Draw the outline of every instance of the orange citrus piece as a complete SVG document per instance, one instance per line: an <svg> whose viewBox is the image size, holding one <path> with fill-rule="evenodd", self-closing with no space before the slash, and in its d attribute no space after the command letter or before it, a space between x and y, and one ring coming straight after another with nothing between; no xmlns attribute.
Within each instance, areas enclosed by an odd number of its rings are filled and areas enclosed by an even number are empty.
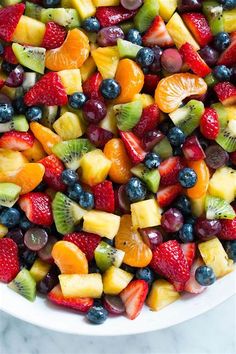
<svg viewBox="0 0 236 354"><path fill-rule="evenodd" d="M28 161L26 157L20 152L7 149L0 148L0 174L8 174L15 173L15 171L23 167Z"/></svg>
<svg viewBox="0 0 236 354"><path fill-rule="evenodd" d="M81 31L76 28L68 32L67 36L63 44L59 48L48 50L46 53L46 58L45 67L53 71L58 71L68 69L75 69L80 68L89 56L90 49L88 37Z"/></svg>
<svg viewBox="0 0 236 354"><path fill-rule="evenodd" d="M29 162L36 162L42 159L47 156L42 146L39 142L39 141L35 139L32 147L28 149L23 151L22 154L27 158Z"/></svg>
<svg viewBox="0 0 236 354"><path fill-rule="evenodd" d="M59 268L62 274L88 274L88 262L84 253L74 244L70 242L66 241L59 241L54 244L51 254L56 264Z"/></svg>
<svg viewBox="0 0 236 354"><path fill-rule="evenodd" d="M197 181L194 187L187 189L187 195L192 199L196 199L200 198L206 194L208 188L209 180L210 177L209 170L204 160L200 160L198 161L188 161L188 166L194 170L196 172L197 176Z"/></svg>
<svg viewBox="0 0 236 354"><path fill-rule="evenodd" d="M132 228L132 223L130 215L122 215L121 219L119 231L115 237L115 248L122 250L126 253L125 254L123 262L131 266L136 267L146 267L150 262L152 258L152 253L151 249L147 245L147 244L143 242L142 238L138 231Z"/></svg>
<svg viewBox="0 0 236 354"><path fill-rule="evenodd" d="M161 110L166 113L170 113L178 108L182 102L182 100L189 96L196 95L203 95L207 90L207 85L205 81L201 78L196 75L188 73L179 73L167 77L163 79L158 83L155 93L155 101Z"/></svg>
<svg viewBox="0 0 236 354"><path fill-rule="evenodd" d="M52 148L53 146L61 141L61 138L51 130L48 128L44 126L39 123L35 122L31 122L30 124L30 128L35 137L42 145L47 154L52 154Z"/></svg>

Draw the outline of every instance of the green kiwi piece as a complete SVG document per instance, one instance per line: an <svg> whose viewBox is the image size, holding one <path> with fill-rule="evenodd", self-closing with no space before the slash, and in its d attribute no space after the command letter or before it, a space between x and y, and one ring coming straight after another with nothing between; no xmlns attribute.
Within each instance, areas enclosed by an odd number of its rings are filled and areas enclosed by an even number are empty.
<svg viewBox="0 0 236 354"><path fill-rule="evenodd" d="M3 206L8 207L12 207L18 199L20 191L21 191L21 187L18 186L18 185L11 183L0 183L0 205Z"/></svg>
<svg viewBox="0 0 236 354"><path fill-rule="evenodd" d="M38 77L38 75L34 72L25 72L24 75L24 80L22 86L22 87L25 92L27 91L36 84Z"/></svg>
<svg viewBox="0 0 236 354"><path fill-rule="evenodd" d="M134 23L136 28L141 32L145 32L149 27L154 19L159 13L159 4L157 0L144 0L144 3L137 13L134 18Z"/></svg>
<svg viewBox="0 0 236 354"><path fill-rule="evenodd" d="M95 254L94 252L96 264L101 271L103 272L107 270L110 266L120 267L122 263L125 253L121 250L119 250L113 247L106 243L107 242L101 241L95 250Z"/></svg>
<svg viewBox="0 0 236 354"><path fill-rule="evenodd" d="M134 101L129 103L116 105L113 107L115 114L117 122L117 125L120 130L125 131L131 130L138 122L142 114L142 105L141 101L137 100L139 101Z"/></svg>
<svg viewBox="0 0 236 354"><path fill-rule="evenodd" d="M79 27L80 26L80 22L78 14L76 10L75 9L67 8L50 8L46 9L42 9L41 14L41 19L40 17L41 22L46 23L52 21L56 22L57 24L71 28Z"/></svg>
<svg viewBox="0 0 236 354"><path fill-rule="evenodd" d="M120 39L117 40L117 45L120 57L123 58L128 58L135 59L138 52L142 47L138 45L132 43L126 40Z"/></svg>
<svg viewBox="0 0 236 354"><path fill-rule="evenodd" d="M159 172L157 168L155 169L150 170L146 168L143 164L141 164L134 166L131 170L131 172L136 176L140 178L146 185L149 190L154 193L157 193L159 186L160 180L160 176Z"/></svg>
<svg viewBox="0 0 236 354"><path fill-rule="evenodd" d="M216 219L234 219L235 215L236 215L234 210L233 208L228 202L221 198L215 197L208 195L206 198L205 205L206 217L211 220Z"/></svg>
<svg viewBox="0 0 236 354"><path fill-rule="evenodd" d="M36 295L36 283L34 279L26 268L23 268L17 275L8 285L9 288L21 295L30 301L34 302Z"/></svg>
<svg viewBox="0 0 236 354"><path fill-rule="evenodd" d="M44 72L45 66L45 59L46 49L44 48L38 47L24 46L17 43L13 43L12 45L12 49L16 57L20 63L21 64L26 67L32 70L41 74L45 73Z"/></svg>
<svg viewBox="0 0 236 354"><path fill-rule="evenodd" d="M21 0L0 0L0 6L2 5L4 7L14 5L21 2Z"/></svg>
<svg viewBox="0 0 236 354"><path fill-rule="evenodd" d="M215 109L217 113L221 128L225 128L227 126L228 120L228 115L226 110L224 106L219 102L217 103L215 103L210 106Z"/></svg>
<svg viewBox="0 0 236 354"><path fill-rule="evenodd" d="M129 30L134 28L134 23L131 21L126 21L119 24L120 27L124 33L125 34L127 34Z"/></svg>
<svg viewBox="0 0 236 354"><path fill-rule="evenodd" d="M12 120L8 122L0 124L0 133L2 133L14 130L23 132L27 132L29 130L29 126L28 121L27 121L25 116L23 115L17 115L19 116L14 116Z"/></svg>
<svg viewBox="0 0 236 354"><path fill-rule="evenodd" d="M223 7L222 6L219 2L215 1L203 1L202 5L202 9L204 14L207 18L211 31L214 35L215 35L220 32L224 31L223 11Z"/></svg>
<svg viewBox="0 0 236 354"><path fill-rule="evenodd" d="M208 74L208 75L204 77L204 81L205 81L208 87L212 87L218 83L218 81L212 73Z"/></svg>
<svg viewBox="0 0 236 354"><path fill-rule="evenodd" d="M40 6L36 4L30 2L26 2L25 5L25 15L29 17L33 18L37 20L40 20L41 16L41 12L43 8Z"/></svg>
<svg viewBox="0 0 236 354"><path fill-rule="evenodd" d="M219 134L216 139L216 142L225 150L230 153L235 151L236 149L236 120L230 120L227 125L226 127L222 128L221 129Z"/></svg>
<svg viewBox="0 0 236 354"><path fill-rule="evenodd" d="M167 137L165 137L153 148L153 152L154 152L159 155L162 159L166 159L171 156L173 155L173 150L171 145Z"/></svg>
<svg viewBox="0 0 236 354"><path fill-rule="evenodd" d="M55 121L57 117L58 111L58 106L44 106L43 109L43 116L42 121L41 121L43 125L51 129L52 129L52 126Z"/></svg>

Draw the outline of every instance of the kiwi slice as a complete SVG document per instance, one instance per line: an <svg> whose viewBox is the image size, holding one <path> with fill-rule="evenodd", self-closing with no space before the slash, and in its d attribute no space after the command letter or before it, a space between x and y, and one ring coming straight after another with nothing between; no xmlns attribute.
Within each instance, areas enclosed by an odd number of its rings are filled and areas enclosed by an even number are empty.
<svg viewBox="0 0 236 354"><path fill-rule="evenodd" d="M222 128L221 129L219 134L216 139L216 142L225 150L230 153L235 151L236 149L236 120L230 120L227 125L226 127Z"/></svg>
<svg viewBox="0 0 236 354"><path fill-rule="evenodd" d="M52 129L52 126L55 121L57 117L58 111L58 106L44 106L43 109L43 115L42 124L47 127L51 129Z"/></svg>
<svg viewBox="0 0 236 354"><path fill-rule="evenodd" d="M119 250L113 247L106 243L107 242L101 241L95 250L95 258L96 264L101 271L103 272L107 270L110 266L120 267L122 263L125 253L121 250Z"/></svg>
<svg viewBox="0 0 236 354"><path fill-rule="evenodd" d="M120 39L117 40L117 45L120 57L122 58L126 57L127 58L135 59L138 52L142 47L138 45L132 43L126 40Z"/></svg>
<svg viewBox="0 0 236 354"><path fill-rule="evenodd" d="M45 73L44 72L45 66L45 57L46 49L44 48L38 47L24 46L17 43L13 43L12 46L13 51L19 62L24 66L32 70L41 74Z"/></svg>
<svg viewBox="0 0 236 354"><path fill-rule="evenodd" d="M36 73L34 72L25 72L24 75L24 80L22 86L24 91L27 91L36 84L38 77Z"/></svg>
<svg viewBox="0 0 236 354"><path fill-rule="evenodd" d="M143 5L139 10L134 18L134 23L136 28L141 32L145 32L149 27L154 19L159 13L159 4L157 0L144 0L144 4Z"/></svg>
<svg viewBox="0 0 236 354"><path fill-rule="evenodd" d="M118 128L123 131L127 131L132 129L138 122L142 114L142 104L140 100L136 101L135 101L128 103L115 105L113 108L114 110Z"/></svg>
<svg viewBox="0 0 236 354"><path fill-rule="evenodd" d="M206 198L205 205L206 217L211 220L214 219L234 219L235 215L236 215L234 210L232 206L226 201L223 199L218 197L208 196Z"/></svg>
<svg viewBox="0 0 236 354"><path fill-rule="evenodd" d="M37 20L40 20L41 16L41 12L43 8L40 6L36 4L30 2L26 2L25 5L25 15L29 17L33 18Z"/></svg>
<svg viewBox="0 0 236 354"><path fill-rule="evenodd" d="M9 288L10 288L24 297L30 301L34 302L36 295L36 283L34 279L26 268L23 268L12 281L8 284Z"/></svg>
<svg viewBox="0 0 236 354"><path fill-rule="evenodd" d="M18 186L18 185L11 183L0 183L0 206L11 207L13 206L18 199L20 191L21 191L21 187Z"/></svg>
<svg viewBox="0 0 236 354"><path fill-rule="evenodd" d="M23 115L17 115L19 116L14 116L12 120L8 122L0 124L0 133L2 133L14 130L23 132L27 132L29 130L29 126L28 121L27 121L25 116Z"/></svg>
<svg viewBox="0 0 236 354"><path fill-rule="evenodd" d="M66 167L75 170L79 168L80 164L80 160L83 155L88 152L94 149L93 145L92 145L88 139L71 139L73 140L64 141L57 144L53 146L52 150L55 155L62 160Z"/></svg>
<svg viewBox="0 0 236 354"><path fill-rule="evenodd" d="M78 14L76 10L75 9L67 8L50 8L46 9L42 9L41 14L41 19L40 17L41 22L46 23L51 21L55 22L60 25L65 26L69 28L73 28L78 27L80 26L80 22Z"/></svg>
<svg viewBox="0 0 236 354"><path fill-rule="evenodd" d="M153 148L153 152L154 152L159 155L162 159L166 159L171 156L173 155L173 150L171 145L167 137L165 137Z"/></svg>
<svg viewBox="0 0 236 354"><path fill-rule="evenodd" d="M215 103L210 106L215 109L217 113L221 128L223 128L227 126L228 120L228 116L227 112L225 108L222 104L218 102L219 103Z"/></svg>
<svg viewBox="0 0 236 354"><path fill-rule="evenodd" d="M151 192L155 193L158 191L160 180L160 175L158 169L149 170L142 164L141 164L134 166L131 170L131 171L134 175L138 177L145 183L147 187Z"/></svg>
<svg viewBox="0 0 236 354"><path fill-rule="evenodd" d="M120 27L124 33L125 34L127 34L129 30L134 28L134 23L131 21L126 21L119 24Z"/></svg>
<svg viewBox="0 0 236 354"><path fill-rule="evenodd" d="M203 1L202 4L202 9L204 14L207 18L211 31L214 35L215 35L220 32L224 31L223 11L223 7L222 6L219 2L215 1Z"/></svg>

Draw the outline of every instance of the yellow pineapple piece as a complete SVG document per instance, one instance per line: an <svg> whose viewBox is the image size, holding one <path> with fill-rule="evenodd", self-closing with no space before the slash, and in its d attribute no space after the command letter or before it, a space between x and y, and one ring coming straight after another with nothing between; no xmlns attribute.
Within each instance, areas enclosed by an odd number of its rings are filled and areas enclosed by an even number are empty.
<svg viewBox="0 0 236 354"><path fill-rule="evenodd" d="M159 4L159 14L163 19L163 20L167 22L171 17L175 11L177 7L178 3L178 1L176 0L158 0Z"/></svg>
<svg viewBox="0 0 236 354"><path fill-rule="evenodd" d="M107 294L113 295L117 295L124 289L125 289L130 282L133 278L134 275L123 270L122 269L112 266L108 269L107 269L103 275L103 281L104 293Z"/></svg>
<svg viewBox="0 0 236 354"><path fill-rule="evenodd" d="M58 74L60 77L63 85L66 91L67 95L71 95L76 92L82 92L82 86L80 69L70 69L68 70L63 70L58 72Z"/></svg>
<svg viewBox="0 0 236 354"><path fill-rule="evenodd" d="M236 196L236 171L233 169L229 167L223 167L218 169L217 169L212 176L210 180L208 190L209 192L212 196L221 198L225 200L230 203L233 201Z"/></svg>
<svg viewBox="0 0 236 354"><path fill-rule="evenodd" d="M96 70L96 65L91 55L80 68L81 77L83 82L87 80Z"/></svg>
<svg viewBox="0 0 236 354"><path fill-rule="evenodd" d="M235 120L236 118L236 105L231 105L233 106L224 106L225 111L226 110L228 117L227 116L228 120L228 121Z"/></svg>
<svg viewBox="0 0 236 354"><path fill-rule="evenodd" d="M93 0L71 0L71 4L73 8L75 8L78 12L82 20L85 20L86 18L94 16L96 12L96 9L92 1Z"/></svg>
<svg viewBox="0 0 236 354"><path fill-rule="evenodd" d="M142 105L143 109L155 103L155 102L152 96L147 94L136 94L133 99L132 101L141 101L142 103Z"/></svg>
<svg viewBox="0 0 236 354"><path fill-rule="evenodd" d="M23 167L28 161L24 155L20 152L7 149L4 149L0 148L0 173L7 174L15 171Z"/></svg>
<svg viewBox="0 0 236 354"><path fill-rule="evenodd" d="M12 41L15 42L23 44L27 44L33 46L40 46L42 43L46 28L45 24L39 21L29 17L22 15L19 22L13 35L13 37Z"/></svg>
<svg viewBox="0 0 236 354"><path fill-rule="evenodd" d="M101 274L95 273L96 274L82 274L81 275L75 274L63 274L59 275L59 280L62 292L64 297L78 297L85 298L83 297L100 298L103 292L103 287L102 278Z"/></svg>
<svg viewBox="0 0 236 354"><path fill-rule="evenodd" d="M58 135L63 139L61 140L69 140L77 138L83 135L84 131L84 128L80 121L78 116L75 114L70 112L66 112L58 119L57 119L53 125L53 128Z"/></svg>
<svg viewBox="0 0 236 354"><path fill-rule="evenodd" d="M16 88L6 86L5 84L0 90L0 93L7 95L10 99L14 99L16 95ZM0 69L0 79L5 81L7 79L7 75L2 72L1 71ZM0 64L0 68L1 70L1 66Z"/></svg>
<svg viewBox="0 0 236 354"><path fill-rule="evenodd" d="M223 11L224 29L224 31L228 32L232 32L236 31L236 9L231 9L233 10Z"/></svg>
<svg viewBox="0 0 236 354"><path fill-rule="evenodd" d="M131 204L131 209L132 223L134 228L143 228L157 226L161 224L161 210L157 203L155 199L148 199L150 200L146 200L139 202Z"/></svg>
<svg viewBox="0 0 236 354"><path fill-rule="evenodd" d="M2 224L0 224L0 239L4 237L8 232L8 228Z"/></svg>
<svg viewBox="0 0 236 354"><path fill-rule="evenodd" d="M224 249L219 239L215 238L208 241L198 244L198 248L205 264L213 269L214 273L215 273L216 277L221 277L227 274L233 270L233 260L229 259L227 254Z"/></svg>
<svg viewBox="0 0 236 354"><path fill-rule="evenodd" d="M176 11L167 24L166 27L176 46L179 48L184 44L187 42L191 44L197 52L200 48L198 44L193 37L185 25L182 19L179 14Z"/></svg>
<svg viewBox="0 0 236 354"><path fill-rule="evenodd" d="M35 139L32 147L28 149L23 151L22 154L27 158L29 162L36 162L42 159L42 158L46 157L46 154L40 142L39 141Z"/></svg>
<svg viewBox="0 0 236 354"><path fill-rule="evenodd" d="M48 273L51 266L51 265L45 262L44 262L39 258L37 258L33 264L30 270L30 273L35 280L37 282L41 281L46 275Z"/></svg>
<svg viewBox="0 0 236 354"><path fill-rule="evenodd" d="M96 7L105 6L118 6L120 4L120 0L93 0L93 2Z"/></svg>
<svg viewBox="0 0 236 354"><path fill-rule="evenodd" d="M117 125L117 120L116 122L115 112L112 105L111 105L107 107L107 113L105 117L99 124L100 127L107 130L111 132L112 132L116 137L118 132Z"/></svg>
<svg viewBox="0 0 236 354"><path fill-rule="evenodd" d="M104 80L105 79L110 78L114 78L117 68L119 61L119 52L116 46L112 47L106 47L102 48L100 47L92 51L92 56L95 62L99 72L100 72Z"/></svg>
<svg viewBox="0 0 236 354"><path fill-rule="evenodd" d="M180 298L180 294L176 291L173 285L167 281L163 279L159 279L154 282L151 289L146 302L149 307L154 311L158 311L172 303Z"/></svg>
<svg viewBox="0 0 236 354"><path fill-rule="evenodd" d="M113 239L117 233L119 229L120 223L120 216L118 216L114 214L101 211L91 210L93 211L89 211L84 215L83 230L87 232L95 233L103 237L106 237L110 239Z"/></svg>
<svg viewBox="0 0 236 354"><path fill-rule="evenodd" d="M205 211L205 203L206 195L203 196L203 197L196 199L192 199L190 198L192 214L197 217L200 217Z"/></svg>
<svg viewBox="0 0 236 354"><path fill-rule="evenodd" d="M81 171L82 171L81 180L85 183L91 186L93 186L104 181L106 178L109 172L111 166L111 162L100 149L97 149L84 154L80 161Z"/></svg>

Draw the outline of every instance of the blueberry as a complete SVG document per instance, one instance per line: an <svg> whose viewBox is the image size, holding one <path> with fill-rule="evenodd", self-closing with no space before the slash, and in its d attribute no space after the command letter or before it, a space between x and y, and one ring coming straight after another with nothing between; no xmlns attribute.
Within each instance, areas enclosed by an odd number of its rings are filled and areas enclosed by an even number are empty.
<svg viewBox="0 0 236 354"><path fill-rule="evenodd" d="M20 96L16 98L13 102L13 106L16 113L20 114L24 114L27 108L25 104L24 103L24 97L22 96Z"/></svg>
<svg viewBox="0 0 236 354"><path fill-rule="evenodd" d="M40 107L36 106L34 106L27 108L27 109L25 113L26 117L28 121L39 121L41 120L43 115L42 110Z"/></svg>
<svg viewBox="0 0 236 354"><path fill-rule="evenodd" d="M226 10L230 10L235 8L236 6L236 0L219 0L219 2L224 6L222 7Z"/></svg>
<svg viewBox="0 0 236 354"><path fill-rule="evenodd" d="M63 171L61 175L61 179L63 183L69 186L73 186L78 180L78 175L75 171L70 169L67 169Z"/></svg>
<svg viewBox="0 0 236 354"><path fill-rule="evenodd" d="M40 182L36 188L35 187L34 192L44 192L44 190L45 190L47 186L45 182L43 181L41 182Z"/></svg>
<svg viewBox="0 0 236 354"><path fill-rule="evenodd" d="M4 123L10 121L12 119L14 112L14 110L11 104L5 103L0 103L0 123Z"/></svg>
<svg viewBox="0 0 236 354"><path fill-rule="evenodd" d="M229 258L233 260L235 263L236 261L236 240L231 240L233 241L226 241L225 243L225 247L224 245L227 255L228 253Z"/></svg>
<svg viewBox="0 0 236 354"><path fill-rule="evenodd" d="M4 210L3 211L0 216L0 223L4 225L9 228L15 227L15 226L19 224L21 216L19 211L15 208L8 208Z"/></svg>
<svg viewBox="0 0 236 354"><path fill-rule="evenodd" d="M173 127L174 127L174 125L172 121L168 118L166 119L162 122L160 124L158 128L160 129L163 134L167 135L169 130Z"/></svg>
<svg viewBox="0 0 236 354"><path fill-rule="evenodd" d="M177 198L174 204L174 208L175 207L181 211L183 215L187 215L191 214L191 205L189 199L185 195L181 195L181 196Z"/></svg>
<svg viewBox="0 0 236 354"><path fill-rule="evenodd" d="M136 56L136 60L138 64L142 67L146 67L150 66L153 62L155 57L153 52L152 49L145 47L139 50Z"/></svg>
<svg viewBox="0 0 236 354"><path fill-rule="evenodd" d="M213 68L213 73L216 79L220 81L230 81L231 76L232 72L230 68L229 68L224 65L217 65L219 66L215 66L214 70Z"/></svg>
<svg viewBox="0 0 236 354"><path fill-rule="evenodd" d="M104 79L101 84L100 89L102 96L106 99L113 99L117 98L120 94L121 90L121 88L119 84L116 80L112 79Z"/></svg>
<svg viewBox="0 0 236 354"><path fill-rule="evenodd" d="M104 323L108 316L108 311L101 306L94 306L90 308L86 316L89 322L93 323L94 324L100 324Z"/></svg>
<svg viewBox="0 0 236 354"><path fill-rule="evenodd" d="M196 218L192 216L188 216L185 220L185 223L188 224L194 225L196 220Z"/></svg>
<svg viewBox="0 0 236 354"><path fill-rule="evenodd" d="M1 69L4 73L9 74L15 69L16 65L12 64L8 63L10 62L4 61L3 61L1 65Z"/></svg>
<svg viewBox="0 0 236 354"><path fill-rule="evenodd" d="M53 8L59 5L60 4L60 0L43 0L43 7L48 8Z"/></svg>
<svg viewBox="0 0 236 354"><path fill-rule="evenodd" d="M77 92L75 93L69 97L69 104L72 108L77 109L78 109L82 108L86 101L87 101L87 97L81 92Z"/></svg>
<svg viewBox="0 0 236 354"><path fill-rule="evenodd" d="M194 240L194 229L192 224L184 224L182 228L181 228L179 232L179 236L180 240L184 243L193 242Z"/></svg>
<svg viewBox="0 0 236 354"><path fill-rule="evenodd" d="M94 208L94 197L92 193L88 192L84 192L80 195L79 199L79 203L82 208L88 210L90 210Z"/></svg>
<svg viewBox="0 0 236 354"><path fill-rule="evenodd" d="M196 173L193 169L189 168L185 168L179 171L178 179L183 188L189 188L193 187L196 183L197 181L197 177Z"/></svg>
<svg viewBox="0 0 236 354"><path fill-rule="evenodd" d="M135 268L124 263L122 263L122 265L120 267L121 269L129 273L134 274L136 273L136 268Z"/></svg>
<svg viewBox="0 0 236 354"><path fill-rule="evenodd" d="M37 253L29 250L30 249L25 249L20 255L21 260L25 267L26 266L27 268L31 268L37 257Z"/></svg>
<svg viewBox="0 0 236 354"><path fill-rule="evenodd" d="M146 267L147 268L141 268L137 270L136 275L135 275L137 279L140 279L146 281L150 286L154 280L154 274L152 270L150 268Z"/></svg>
<svg viewBox="0 0 236 354"><path fill-rule="evenodd" d="M4 52L4 48L1 42L0 45L0 54L1 56Z"/></svg>
<svg viewBox="0 0 236 354"><path fill-rule="evenodd" d="M136 177L132 177L129 181L126 186L126 193L130 202L137 202L145 199L146 195L147 192L146 187L141 180Z"/></svg>
<svg viewBox="0 0 236 354"><path fill-rule="evenodd" d="M111 246L113 246L114 245L114 241L111 239L104 237L102 240Z"/></svg>
<svg viewBox="0 0 236 354"><path fill-rule="evenodd" d="M100 273L100 270L95 263L95 262L89 265L89 273Z"/></svg>
<svg viewBox="0 0 236 354"><path fill-rule="evenodd" d="M139 31L135 29L130 29L127 34L126 39L130 42L134 44L139 45L141 46L142 44L142 37Z"/></svg>
<svg viewBox="0 0 236 354"><path fill-rule="evenodd" d="M32 227L34 227L34 225L25 215L21 217L19 226L20 226L21 229L25 231L26 230L27 230Z"/></svg>
<svg viewBox="0 0 236 354"><path fill-rule="evenodd" d="M184 143L185 139L185 135L181 129L177 127L172 127L169 131L167 135L168 138L172 146L177 147L181 146Z"/></svg>
<svg viewBox="0 0 236 354"><path fill-rule="evenodd" d="M98 32L100 28L100 24L97 18L93 17L92 17L85 19L82 25L82 28L89 32Z"/></svg>
<svg viewBox="0 0 236 354"><path fill-rule="evenodd" d="M198 283L203 286L207 286L211 285L216 281L216 277L212 268L204 265L197 268L195 274L195 278Z"/></svg>
<svg viewBox="0 0 236 354"><path fill-rule="evenodd" d="M74 185L69 187L67 193L69 198L73 199L71 200L79 201L80 197L83 192L83 190L80 184L78 183L74 184Z"/></svg>
<svg viewBox="0 0 236 354"><path fill-rule="evenodd" d="M214 46L217 50L221 52L225 50L229 45L231 40L229 34L226 32L218 32L214 38Z"/></svg>
<svg viewBox="0 0 236 354"><path fill-rule="evenodd" d="M158 167L160 165L161 161L161 159L159 155L153 152L151 152L147 154L144 161L144 165L149 169L153 169Z"/></svg>

